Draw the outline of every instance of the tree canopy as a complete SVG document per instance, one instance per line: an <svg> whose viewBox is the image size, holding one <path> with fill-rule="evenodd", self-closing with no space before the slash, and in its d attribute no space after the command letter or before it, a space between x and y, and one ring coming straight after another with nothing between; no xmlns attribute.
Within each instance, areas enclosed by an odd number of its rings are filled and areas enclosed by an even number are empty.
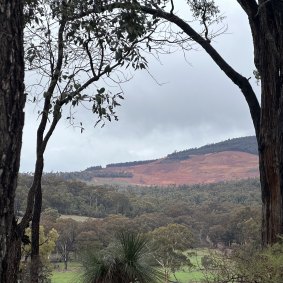
<svg viewBox="0 0 283 283"><path fill-rule="evenodd" d="M1 37L0 68L1 115L0 124L1 140L0 147L1 163L0 167L1 179L0 192L1 196L0 217L1 229L0 277L2 282L16 282L20 256L20 242L28 223L32 219L33 241L37 241L33 255L38 255L39 226L41 205L41 181L44 165L44 154L47 144L61 117L63 106L69 105L71 110L68 118L73 125L73 107L86 102L91 102L91 111L98 115L98 120L110 120L116 118L114 108L120 104L116 100L122 97L120 93L110 95L104 86L98 86L95 92L85 93L89 85L104 76L108 78L109 73L119 66L143 69L147 67L147 62L142 52L153 53L155 44L177 44L186 52L190 49L192 43L196 43L202 47L216 64L239 89L247 103L253 123L258 145L260 176L262 199L262 244L267 245L277 243L279 234L283 234L283 208L282 204L283 180L283 85L282 80L283 58L283 4L281 0L236 0L247 16L253 40L255 69L261 82L261 104L258 100L249 80L229 65L213 45L212 39L219 34L213 32L211 27L221 21L221 13L216 3L212 0L184 1L191 13L189 18L182 18L175 9L174 0L157 1L153 0L117 1L48 1L43 0L23 2L19 0L0 1L0 34L5 35ZM27 93L33 91L33 97L43 102L39 108L40 122L37 134L37 160L35 168L34 181L28 196L26 211L20 223L16 224L14 210L15 192L19 167L25 101L24 88L24 56L26 60L26 70L39 75L44 87L34 88L38 83L26 88ZM24 25L27 39L23 41ZM195 20L199 25L192 24L191 20ZM170 25L176 27L170 30Z"/></svg>

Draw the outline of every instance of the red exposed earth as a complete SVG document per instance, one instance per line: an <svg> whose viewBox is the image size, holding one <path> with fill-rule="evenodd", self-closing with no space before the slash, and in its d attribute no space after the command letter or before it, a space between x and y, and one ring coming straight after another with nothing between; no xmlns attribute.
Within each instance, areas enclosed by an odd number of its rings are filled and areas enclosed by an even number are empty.
<svg viewBox="0 0 283 283"><path fill-rule="evenodd" d="M183 160L173 160L159 159L150 163L141 165L118 167L113 167L102 169L103 172L124 172L131 173L132 177L130 178L101 178L95 177L91 180L96 183L124 183L144 185L167 185L174 184L178 185L185 184L210 183L240 179L259 177L258 164L258 157L257 155L236 151L224 151L222 152L205 154L201 155L191 155L189 159Z"/></svg>

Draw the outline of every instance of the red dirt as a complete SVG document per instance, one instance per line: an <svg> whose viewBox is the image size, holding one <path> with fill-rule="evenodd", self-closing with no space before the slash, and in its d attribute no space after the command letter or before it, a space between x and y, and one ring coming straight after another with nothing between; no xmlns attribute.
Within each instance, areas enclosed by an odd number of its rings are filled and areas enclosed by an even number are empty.
<svg viewBox="0 0 283 283"><path fill-rule="evenodd" d="M144 185L166 185L175 184L179 185L184 184L211 183L240 179L252 178L259 176L258 167L258 156L249 153L230 151L224 152L201 155L192 155L190 159L179 161L176 160L172 161L161 159L148 164L125 167L114 167L102 169L104 171L122 171L131 172L134 176L131 178L93 178L93 182L100 183L110 182L113 183L124 183Z"/></svg>

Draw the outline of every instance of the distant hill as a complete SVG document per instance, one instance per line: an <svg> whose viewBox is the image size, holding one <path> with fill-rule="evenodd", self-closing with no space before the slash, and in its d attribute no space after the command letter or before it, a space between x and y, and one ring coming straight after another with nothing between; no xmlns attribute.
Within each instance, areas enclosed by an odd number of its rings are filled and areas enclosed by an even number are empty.
<svg viewBox="0 0 283 283"><path fill-rule="evenodd" d="M62 177L66 179L76 179L98 184L120 184L151 185L162 185L175 184L179 185L186 184L209 183L257 177L259 175L258 170L257 144L255 136L248 136L250 137L236 138L213 144L206 145L199 148L193 148L169 154L163 158L152 160L137 161L109 164L104 169L100 166L93 166L79 172L57 173Z"/></svg>
<svg viewBox="0 0 283 283"><path fill-rule="evenodd" d="M254 136L243 137L230 139L221 142L209 144L198 148L192 148L180 151L177 151L173 153L169 154L164 158L162 159L165 163L170 160L184 160L188 159L193 155L201 155L205 154L222 152L227 151L233 151L244 152L257 155L258 153L256 137ZM126 162L116 163L106 165L106 168L125 167L129 167L133 166L149 164L154 162L159 159L154 159L152 160L147 160ZM85 171L93 171L98 170L103 168L100 166L94 166L86 169Z"/></svg>
<svg viewBox="0 0 283 283"><path fill-rule="evenodd" d="M190 158L191 155L200 155L204 154L221 152L226 151L233 151L244 152L253 154L257 155L258 153L256 137L254 136L246 136L248 137L235 138L220 142L206 145L199 148L193 148L181 151L175 152L171 154L167 155L166 159L180 160L184 160Z"/></svg>

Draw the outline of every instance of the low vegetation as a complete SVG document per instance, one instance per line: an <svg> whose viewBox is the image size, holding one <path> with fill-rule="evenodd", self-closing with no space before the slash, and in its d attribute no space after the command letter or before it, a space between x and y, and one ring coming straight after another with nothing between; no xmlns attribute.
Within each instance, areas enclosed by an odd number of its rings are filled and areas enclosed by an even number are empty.
<svg viewBox="0 0 283 283"><path fill-rule="evenodd" d="M50 231L56 231L58 236L55 241L55 248L49 258L54 268L52 282L65 282L61 277L72 279L72 276L83 272L83 268L79 266L81 251L87 250L104 255L106 250L111 248L116 235L124 231L131 233L137 233L148 239L148 248L154 259L154 264L167 279L183 282L195 282L212 277L211 268L212 260L206 249L217 250L224 254L225 250L231 251L236 247L253 244L256 248L260 246L260 203L259 180L253 179L213 184L186 186L149 187L131 186L95 186L76 181L67 181L54 175L47 175L43 181L43 212L41 216L41 224L47 236ZM31 177L26 174L21 176L18 191L16 206L19 216L24 209L27 190Z"/></svg>
<svg viewBox="0 0 283 283"><path fill-rule="evenodd" d="M260 282L269 283L282 283L282 259L283 245L279 243L262 251L257 250L252 245L244 246L240 246L223 250L215 249L195 249L187 251L188 259L191 264L181 269L170 275L169 282L188 283L243 283L241 282L250 283ZM70 265L69 271L65 271L61 268L54 270L51 279L51 283L85 283L82 276L84 268L79 264L75 262Z"/></svg>

